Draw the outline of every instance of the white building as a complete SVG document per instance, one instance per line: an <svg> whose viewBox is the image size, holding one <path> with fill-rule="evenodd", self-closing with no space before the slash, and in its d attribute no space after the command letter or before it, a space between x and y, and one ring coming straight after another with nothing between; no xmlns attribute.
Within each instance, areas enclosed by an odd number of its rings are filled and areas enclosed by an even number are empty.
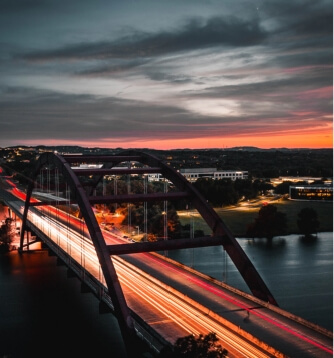
<svg viewBox="0 0 334 358"><path fill-rule="evenodd" d="M190 182L194 182L198 180L196 179L203 178L209 178L215 180L224 179L228 178L234 181L237 179L248 179L248 171L241 171L225 170L219 171L215 168L197 168L193 169L180 169L179 172ZM148 181L162 181L164 177L160 174L148 174Z"/></svg>

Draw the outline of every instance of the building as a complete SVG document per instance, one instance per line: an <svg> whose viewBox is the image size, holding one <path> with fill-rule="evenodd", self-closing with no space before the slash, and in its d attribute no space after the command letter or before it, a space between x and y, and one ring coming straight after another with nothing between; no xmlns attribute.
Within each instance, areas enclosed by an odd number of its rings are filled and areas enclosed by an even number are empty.
<svg viewBox="0 0 334 358"><path fill-rule="evenodd" d="M190 182L196 182L200 178L207 178L215 180L224 179L231 179L233 182L237 179L248 179L248 171L239 171L227 170L219 171L215 168L197 168L193 169L180 169L179 172ZM148 181L160 181L164 180L162 174L148 174Z"/></svg>
<svg viewBox="0 0 334 358"><path fill-rule="evenodd" d="M333 201L333 188L332 186L324 185L299 185L295 186L290 186L289 189L289 195L290 199L299 200L306 200L329 201Z"/></svg>
<svg viewBox="0 0 334 358"><path fill-rule="evenodd" d="M319 177L309 177L283 176L281 177L275 178L271 178L270 181L274 186L281 184L284 182L286 182L299 183L304 182L308 184L311 184L316 181L323 181L323 178ZM331 184L332 182L332 180L326 180L328 181L324 183Z"/></svg>

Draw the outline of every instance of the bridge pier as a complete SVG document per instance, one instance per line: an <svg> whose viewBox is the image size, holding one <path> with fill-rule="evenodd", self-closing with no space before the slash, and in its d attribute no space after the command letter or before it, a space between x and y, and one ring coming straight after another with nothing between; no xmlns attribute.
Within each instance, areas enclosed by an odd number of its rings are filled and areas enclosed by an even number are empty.
<svg viewBox="0 0 334 358"><path fill-rule="evenodd" d="M18 250L19 252L28 251L29 251L29 247L32 242L32 235L31 231L27 230L26 230L22 232L21 231L21 235L20 246ZM23 250L23 247L26 247L26 250ZM26 242L24 245L24 238Z"/></svg>
<svg viewBox="0 0 334 358"><path fill-rule="evenodd" d="M12 214L13 212L11 208L9 206L8 208L8 217L11 218L12 218Z"/></svg>

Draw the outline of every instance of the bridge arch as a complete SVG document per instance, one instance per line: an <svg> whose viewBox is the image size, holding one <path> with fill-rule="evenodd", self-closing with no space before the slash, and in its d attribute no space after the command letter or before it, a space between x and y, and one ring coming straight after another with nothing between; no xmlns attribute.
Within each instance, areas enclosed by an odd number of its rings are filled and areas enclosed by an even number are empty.
<svg viewBox="0 0 334 358"><path fill-rule="evenodd" d="M20 248L22 251L24 237L24 233L27 227L26 223L29 207L35 205L31 201L32 192L36 184L36 179L41 168L46 165L53 165L58 168L63 175L72 192L73 192L88 229L98 257L101 267L114 308L115 314L118 320L124 342L126 347L131 347L132 340L134 335L134 331L132 319L121 287L118 279L117 274L106 245L102 233L85 191L78 178L74 173L70 165L62 155L50 152L42 154L37 161L31 182L27 190L26 198L22 221L22 227L20 241Z"/></svg>
<svg viewBox="0 0 334 358"><path fill-rule="evenodd" d="M66 182L69 186L86 224L90 235L99 261L121 330L124 341L129 341L134 333L133 324L127 304L122 291L112 259L113 255L186 248L222 245L255 297L275 305L278 305L271 293L252 263L240 246L235 238L223 221L192 184L187 181L181 174L155 156L135 150L127 150L115 155L62 155L51 152L44 153L38 158L30 185L28 187L23 215L20 246L22 250L28 212L30 207L37 205L31 201L38 174L44 166L54 166L61 172ZM107 246L91 205L101 203L134 202L141 202L171 200L187 199L206 222L212 231L212 236L188 239L168 240L154 242L132 243ZM176 187L178 191L165 193L116 195L108 196L93 196L92 191L104 175L121 174L147 174L149 173L160 173ZM75 169L70 165L77 162L86 163L103 163L99 168ZM83 176L93 176L95 180L93 185L87 193L80 179ZM115 166L121 163L131 161L141 163L145 167L137 168L120 168ZM50 202L44 205L51 205L56 203Z"/></svg>

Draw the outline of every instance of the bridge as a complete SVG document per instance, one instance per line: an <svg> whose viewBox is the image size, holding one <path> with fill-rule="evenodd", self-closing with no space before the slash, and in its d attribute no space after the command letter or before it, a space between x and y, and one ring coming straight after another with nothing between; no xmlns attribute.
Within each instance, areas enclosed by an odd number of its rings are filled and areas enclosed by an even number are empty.
<svg viewBox="0 0 334 358"><path fill-rule="evenodd" d="M281 309L254 266L222 220L194 187L180 174L154 156L136 151L125 151L120 154L107 156L61 155L49 151L38 158L27 191L20 191L10 179L2 178L1 200L22 220L19 250L23 254L37 241L42 241L82 282L82 287L94 293L99 300L101 309L113 312L117 319L129 357L135 357L134 342L139 339L143 340L157 353L165 346L174 343L177 338L192 334L204 334L215 332L223 347L227 348L231 357L329 357L333 355L333 333ZM184 249L207 246L221 246L229 256L253 294L245 293L168 258L168 250ZM173 229L169 221L172 202L182 202L200 214L212 232L210 236L194 237L193 233L187 238L170 238ZM136 214L144 233L142 241L130 241L128 236L113 228L107 231L98 221L95 208L107 205L115 210L122 208L127 211L128 232L139 227L133 227L132 220ZM160 208L161 240L152 240L149 230L150 223L157 219L150 216L156 204ZM152 173L162 174L165 179L153 192L147 178ZM113 182L113 193L106 193L105 178ZM121 182L127 186L122 190L117 187Z"/></svg>

